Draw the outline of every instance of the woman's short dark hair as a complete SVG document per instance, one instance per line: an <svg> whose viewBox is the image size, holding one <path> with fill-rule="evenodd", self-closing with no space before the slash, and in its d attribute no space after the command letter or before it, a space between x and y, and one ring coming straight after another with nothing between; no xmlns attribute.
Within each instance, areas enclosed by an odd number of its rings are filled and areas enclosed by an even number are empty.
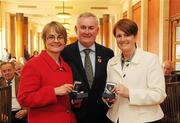
<svg viewBox="0 0 180 123"><path fill-rule="evenodd" d="M124 32L128 35L132 35L136 36L138 31L138 27L136 23L133 21L129 19L122 19L118 21L115 25L113 29L113 33L115 37L116 35L116 29L119 29Z"/></svg>
<svg viewBox="0 0 180 123"><path fill-rule="evenodd" d="M62 24L58 22L54 21L53 21L49 23L44 26L42 33L42 38L45 44L45 42L47 37L47 33L51 31L51 28L54 28L55 32L58 34L62 35L64 38L65 44L67 41L67 34L66 30Z"/></svg>

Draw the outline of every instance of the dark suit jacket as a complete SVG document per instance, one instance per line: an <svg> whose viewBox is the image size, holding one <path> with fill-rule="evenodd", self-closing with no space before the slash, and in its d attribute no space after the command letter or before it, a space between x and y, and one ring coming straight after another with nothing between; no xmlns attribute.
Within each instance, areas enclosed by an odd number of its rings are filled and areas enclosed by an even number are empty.
<svg viewBox="0 0 180 123"><path fill-rule="evenodd" d="M69 64L70 65L73 72L73 79L79 81L80 81L84 84L81 86L81 90L87 92L88 92L88 98L83 99L82 103L80 108L73 109L76 115L78 123L106 123L107 119L106 118L106 113L108 109L108 108L102 101L102 94L104 90L106 82L106 75L107 77L106 68L108 60L114 56L114 54L112 50L96 43L95 44L95 74L93 83L91 89L90 88L87 79L86 75L85 70L83 67L83 65L80 54L77 41L76 43L71 44L66 47L62 53L62 55L64 58Z"/></svg>
<svg viewBox="0 0 180 123"><path fill-rule="evenodd" d="M10 116L11 115L7 112L11 111L11 105L10 107L11 103L11 96L10 98L11 94L11 91L8 90L10 89L6 90L2 89L0 93L0 99L1 97L0 106L0 114L6 114L6 116ZM17 75L15 75L15 87L16 95L17 97L19 82L19 76ZM0 79L0 87L6 87L7 85L7 84L6 80L2 77ZM0 121L1 123L1 119Z"/></svg>
<svg viewBox="0 0 180 123"><path fill-rule="evenodd" d="M165 75L165 81L166 83L175 82L179 82L180 80L180 76L179 71L174 71L170 73L172 74L170 75Z"/></svg>

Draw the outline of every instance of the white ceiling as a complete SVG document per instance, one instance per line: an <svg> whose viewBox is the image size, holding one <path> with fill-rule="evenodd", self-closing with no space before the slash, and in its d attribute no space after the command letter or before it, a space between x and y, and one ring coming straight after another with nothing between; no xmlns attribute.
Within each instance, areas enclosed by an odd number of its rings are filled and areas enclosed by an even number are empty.
<svg viewBox="0 0 180 123"><path fill-rule="evenodd" d="M38 25L43 25L53 20L59 21L63 22L64 20L59 20L56 16L57 13L63 11L62 7L63 5L63 1L61 0L2 0L0 1L5 2L5 11L12 14L19 13L24 13L24 16L28 17L29 21ZM67 22L71 24L71 27L69 28L73 29L74 27L75 21L77 17L79 14L80 13L87 11L94 13L99 17L102 17L103 14L110 14L116 18L118 16L119 16L121 8L121 3L125 0L64 0L64 7L65 5L64 11L70 13L72 16L73 17L64 21Z"/></svg>

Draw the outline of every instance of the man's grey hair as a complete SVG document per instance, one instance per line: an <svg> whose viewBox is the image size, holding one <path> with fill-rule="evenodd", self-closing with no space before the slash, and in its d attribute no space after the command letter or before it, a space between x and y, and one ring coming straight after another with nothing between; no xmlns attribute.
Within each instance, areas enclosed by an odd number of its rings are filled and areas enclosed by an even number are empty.
<svg viewBox="0 0 180 123"><path fill-rule="evenodd" d="M83 17L88 17L86 18L91 17L92 17L96 19L97 24L98 26L98 20L97 16L90 12L85 12L83 13L82 13L78 16L76 24L78 24L80 18Z"/></svg>

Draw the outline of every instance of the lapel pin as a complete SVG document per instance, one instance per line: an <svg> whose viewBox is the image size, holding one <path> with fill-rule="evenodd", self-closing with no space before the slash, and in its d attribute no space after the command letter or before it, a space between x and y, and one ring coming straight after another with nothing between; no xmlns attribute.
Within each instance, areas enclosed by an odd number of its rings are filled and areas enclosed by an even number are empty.
<svg viewBox="0 0 180 123"><path fill-rule="evenodd" d="M102 61L102 60L101 56L97 56L98 63L101 63Z"/></svg>

